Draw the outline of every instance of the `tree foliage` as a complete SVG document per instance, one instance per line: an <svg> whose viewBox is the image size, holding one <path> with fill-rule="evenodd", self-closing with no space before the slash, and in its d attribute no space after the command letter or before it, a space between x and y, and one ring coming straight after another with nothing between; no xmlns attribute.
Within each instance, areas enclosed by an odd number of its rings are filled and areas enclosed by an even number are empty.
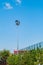
<svg viewBox="0 0 43 65"><path fill-rule="evenodd" d="M41 48L42 49L38 48L36 49L31 50L27 51L22 52L24 53L13 54L11 53L7 50L0 51L0 58L2 58L6 60L7 64L8 65L43 65L43 49Z"/></svg>

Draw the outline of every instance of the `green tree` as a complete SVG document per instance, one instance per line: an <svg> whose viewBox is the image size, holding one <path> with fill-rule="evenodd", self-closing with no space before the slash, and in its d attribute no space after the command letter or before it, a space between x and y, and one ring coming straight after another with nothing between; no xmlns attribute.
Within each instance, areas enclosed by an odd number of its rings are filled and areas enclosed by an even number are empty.
<svg viewBox="0 0 43 65"><path fill-rule="evenodd" d="M15 65L15 55L11 55L13 56L9 56L6 61L7 61L7 65Z"/></svg>
<svg viewBox="0 0 43 65"><path fill-rule="evenodd" d="M1 57L6 60L7 58L10 54L9 50L2 50L4 51L0 51L0 57Z"/></svg>

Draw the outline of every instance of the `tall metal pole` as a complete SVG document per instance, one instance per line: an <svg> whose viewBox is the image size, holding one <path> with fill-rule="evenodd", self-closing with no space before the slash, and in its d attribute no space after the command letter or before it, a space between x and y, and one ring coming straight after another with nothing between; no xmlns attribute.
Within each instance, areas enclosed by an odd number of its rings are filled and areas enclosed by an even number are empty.
<svg viewBox="0 0 43 65"><path fill-rule="evenodd" d="M15 20L16 25L17 27L17 50L19 50L19 33L18 32L19 32L18 28L20 24L20 21L19 20Z"/></svg>

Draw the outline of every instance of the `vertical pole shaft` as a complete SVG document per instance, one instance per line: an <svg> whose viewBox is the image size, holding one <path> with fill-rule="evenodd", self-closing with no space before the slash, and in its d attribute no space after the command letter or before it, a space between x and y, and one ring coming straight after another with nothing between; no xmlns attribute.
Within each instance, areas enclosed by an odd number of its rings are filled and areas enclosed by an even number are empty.
<svg viewBox="0 0 43 65"><path fill-rule="evenodd" d="M19 31L17 26L17 50L19 50Z"/></svg>
<svg viewBox="0 0 43 65"><path fill-rule="evenodd" d="M17 53L18 55L19 45L19 28L18 28L20 24L20 21L16 20L15 22L17 27Z"/></svg>

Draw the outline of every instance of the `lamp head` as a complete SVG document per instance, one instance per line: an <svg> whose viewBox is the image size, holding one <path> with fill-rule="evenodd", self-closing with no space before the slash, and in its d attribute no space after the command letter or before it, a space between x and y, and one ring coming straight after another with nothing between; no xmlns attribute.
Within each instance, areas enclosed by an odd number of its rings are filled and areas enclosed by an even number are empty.
<svg viewBox="0 0 43 65"><path fill-rule="evenodd" d="M18 27L20 25L20 21L18 20L15 21L15 22Z"/></svg>

